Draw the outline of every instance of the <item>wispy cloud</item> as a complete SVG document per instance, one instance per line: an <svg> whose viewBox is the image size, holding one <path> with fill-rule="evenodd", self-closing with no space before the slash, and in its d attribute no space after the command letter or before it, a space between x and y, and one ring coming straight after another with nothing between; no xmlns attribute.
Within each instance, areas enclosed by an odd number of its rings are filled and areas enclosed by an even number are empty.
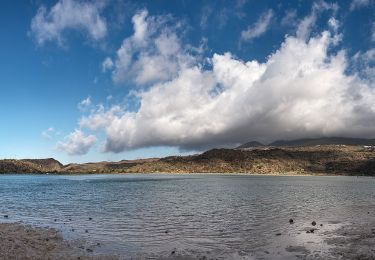
<svg viewBox="0 0 375 260"><path fill-rule="evenodd" d="M241 40L245 41L249 41L255 38L257 38L263 35L269 28L273 15L274 15L272 10L269 10L264 13L263 13L255 24L251 25L245 30L241 32Z"/></svg>
<svg viewBox="0 0 375 260"><path fill-rule="evenodd" d="M93 135L87 135L87 136L80 130L77 129L64 138L64 141L61 141L57 143L56 148L57 150L65 152L70 155L83 155L87 153L90 149L96 142L97 138Z"/></svg>
<svg viewBox="0 0 375 260"><path fill-rule="evenodd" d="M80 102L79 102L77 106L80 111L84 111L88 109L91 105L92 104L90 95L89 97L88 97Z"/></svg>
<svg viewBox="0 0 375 260"><path fill-rule="evenodd" d="M43 131L42 132L41 134L43 138L50 140L54 139L56 136L60 135L60 132L56 130L52 127L49 127L49 128Z"/></svg>
<svg viewBox="0 0 375 260"><path fill-rule="evenodd" d="M103 9L105 1L83 2L72 0L59 0L49 11L45 6L41 6L38 10L37 13L31 22L31 29L30 34L40 46L48 42L56 42L60 45L64 45L64 31L71 30L81 31L87 34L91 40L99 40L105 37L107 33L107 27L105 19L100 15L100 11Z"/></svg>
<svg viewBox="0 0 375 260"><path fill-rule="evenodd" d="M352 11L356 9L359 9L367 6L375 2L372 0L352 0L350 7L351 12Z"/></svg>
<svg viewBox="0 0 375 260"><path fill-rule="evenodd" d="M286 11L284 16L281 21L281 25L286 26L293 26L297 24L297 11L295 9L291 9Z"/></svg>

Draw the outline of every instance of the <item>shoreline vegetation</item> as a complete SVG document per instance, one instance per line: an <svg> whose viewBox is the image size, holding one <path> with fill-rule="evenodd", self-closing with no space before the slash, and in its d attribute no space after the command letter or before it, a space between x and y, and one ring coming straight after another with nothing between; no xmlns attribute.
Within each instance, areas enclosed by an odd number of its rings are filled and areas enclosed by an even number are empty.
<svg viewBox="0 0 375 260"><path fill-rule="evenodd" d="M123 173L161 173L186 174L205 173L251 175L344 175L375 176L375 153L374 146L330 144L330 145L272 147L266 146L231 149L213 149L197 155L181 156L171 156L163 158L154 158L134 160L124 160L117 162L101 162L64 165L52 158L46 159L6 159L0 160L0 174L27 174L31 173L44 174L100 174Z"/></svg>

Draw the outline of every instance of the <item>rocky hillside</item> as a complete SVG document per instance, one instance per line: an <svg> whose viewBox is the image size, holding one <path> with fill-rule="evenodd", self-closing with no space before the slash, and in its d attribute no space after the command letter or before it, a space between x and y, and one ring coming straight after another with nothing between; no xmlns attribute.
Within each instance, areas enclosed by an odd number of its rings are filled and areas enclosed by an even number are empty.
<svg viewBox="0 0 375 260"><path fill-rule="evenodd" d="M54 159L34 160L0 160L0 173L154 173L158 172L175 173L248 173L271 174L328 174L351 175L368 175L375 176L375 149L366 146L324 145L318 146L273 148L269 147L260 147L249 150L235 149L216 149L210 150L201 154L189 156L175 156L158 159L156 158L115 162L105 162L63 165Z"/></svg>

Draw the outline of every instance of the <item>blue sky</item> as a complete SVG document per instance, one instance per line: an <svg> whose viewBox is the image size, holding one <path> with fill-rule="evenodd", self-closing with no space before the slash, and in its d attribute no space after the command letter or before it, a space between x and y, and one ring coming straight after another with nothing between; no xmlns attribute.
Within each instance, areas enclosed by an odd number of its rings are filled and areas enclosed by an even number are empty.
<svg viewBox="0 0 375 260"><path fill-rule="evenodd" d="M122 1L118 0L86 1L70 0L34 1L2 1L0 11L0 68L1 90L0 101L0 158L38 158L53 157L65 163L107 160L118 160L192 153L215 147L229 147L252 140L268 142L278 139L340 135L375 138L375 0L320 1L254 1L248 0L226 1Z"/></svg>

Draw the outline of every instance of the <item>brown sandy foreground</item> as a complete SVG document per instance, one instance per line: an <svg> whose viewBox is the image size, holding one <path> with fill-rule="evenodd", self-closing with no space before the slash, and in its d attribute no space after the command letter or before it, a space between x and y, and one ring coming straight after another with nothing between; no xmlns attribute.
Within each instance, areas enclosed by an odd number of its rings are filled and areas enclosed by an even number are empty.
<svg viewBox="0 0 375 260"><path fill-rule="evenodd" d="M299 259L375 259L375 220L368 212L365 223L358 223L350 222L344 223L329 221L323 226L318 225L313 228L314 232L310 233L312 227L304 226L304 232L294 233L296 242L295 244L285 243L270 245L270 250L258 254L242 256L238 255L226 256L215 256L211 255L203 256L188 256L182 254L177 250L169 255L159 256L153 255L152 259L178 259L182 260L189 259ZM118 256L100 255L94 253L95 249L85 248L84 242L64 240L61 234L54 229L38 228L16 223L0 224L0 259L149 259L144 256L128 258L125 256ZM284 241L286 240L281 237L288 234L281 234L278 238Z"/></svg>
<svg viewBox="0 0 375 260"><path fill-rule="evenodd" d="M37 228L17 223L2 223L0 226L0 259L61 259L114 259L113 257L107 256L93 256L88 254L93 250L85 247L82 242L76 241L70 241L64 240L61 234L57 230L44 228Z"/></svg>

